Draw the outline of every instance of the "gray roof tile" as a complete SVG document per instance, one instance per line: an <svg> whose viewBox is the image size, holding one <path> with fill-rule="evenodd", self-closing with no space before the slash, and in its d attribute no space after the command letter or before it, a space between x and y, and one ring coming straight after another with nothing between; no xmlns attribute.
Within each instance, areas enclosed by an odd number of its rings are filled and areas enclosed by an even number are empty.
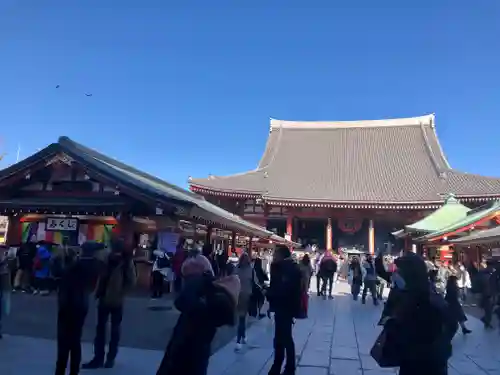
<svg viewBox="0 0 500 375"><path fill-rule="evenodd" d="M451 169L441 147L435 131L433 115L403 119L349 122L299 122L271 120L271 130L263 156L256 170L236 175L190 180L191 187L223 192L251 192L272 200L356 203L410 203L441 202L444 194L455 193L458 197L470 196L500 195L500 179L468 174Z"/></svg>

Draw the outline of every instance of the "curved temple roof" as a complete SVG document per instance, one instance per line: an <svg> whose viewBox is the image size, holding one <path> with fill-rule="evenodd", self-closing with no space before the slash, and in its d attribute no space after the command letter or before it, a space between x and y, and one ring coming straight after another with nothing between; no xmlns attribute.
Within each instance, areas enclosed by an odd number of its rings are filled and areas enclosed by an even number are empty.
<svg viewBox="0 0 500 375"><path fill-rule="evenodd" d="M257 168L252 171L224 177L195 178L189 180L192 190L207 194L242 196L261 196L270 203L289 203L306 202L318 204L386 204L390 205L441 204L444 196L453 193L460 199L492 199L500 196L500 178L493 178L461 172L451 168L442 149L435 130L435 118L432 114L419 117L368 121L316 122L287 121L270 119L270 131L265 150Z"/></svg>
<svg viewBox="0 0 500 375"><path fill-rule="evenodd" d="M132 187L143 194L184 208L182 212L186 217L199 218L215 223L244 234L249 234L269 239L281 244L296 245L292 242L278 236L264 228L252 223L209 202L202 196L181 188L112 158L63 136L59 138L58 142L52 144L23 160L4 169L0 170L0 181L25 171L29 171L31 167L37 164L46 165L44 162L54 156L62 153L80 162L87 167L109 177L119 185ZM4 201L5 206L14 202Z"/></svg>

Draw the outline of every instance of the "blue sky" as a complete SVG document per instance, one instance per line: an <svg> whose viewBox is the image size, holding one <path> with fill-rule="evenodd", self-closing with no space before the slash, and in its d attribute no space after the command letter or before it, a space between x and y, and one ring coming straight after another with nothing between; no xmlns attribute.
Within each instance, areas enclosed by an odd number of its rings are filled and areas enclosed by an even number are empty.
<svg viewBox="0 0 500 375"><path fill-rule="evenodd" d="M17 145L21 144L21 156L25 157L64 135L179 185L186 186L187 177L240 172L255 167L263 150L269 129L269 118L296 120L349 120L415 116L435 112L439 137L452 166L470 172L500 176L500 164L497 160L500 131L500 1L374 0L285 1L257 0L248 1L88 0L1 0L0 7L1 58L0 63L0 148L8 153L2 164L6 166L15 161Z"/></svg>

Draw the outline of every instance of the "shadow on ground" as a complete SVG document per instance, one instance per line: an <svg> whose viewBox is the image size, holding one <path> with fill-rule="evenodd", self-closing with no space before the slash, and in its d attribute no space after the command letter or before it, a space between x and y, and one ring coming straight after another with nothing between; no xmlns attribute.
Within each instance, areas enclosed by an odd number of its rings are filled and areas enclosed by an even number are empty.
<svg viewBox="0 0 500 375"><path fill-rule="evenodd" d="M171 300L162 301L166 309L150 309L150 302L148 298L127 298L122 325L121 341L120 345L127 347L154 350L164 350L167 344L179 314L172 306ZM57 298L53 295L44 297L24 294L13 294L12 299L11 314L3 321L3 330L4 334L56 340L56 334ZM83 332L83 342L92 342L94 338L96 321L95 306L93 305L89 310ZM235 327L224 327L219 329L213 344L214 352L232 340L235 335Z"/></svg>

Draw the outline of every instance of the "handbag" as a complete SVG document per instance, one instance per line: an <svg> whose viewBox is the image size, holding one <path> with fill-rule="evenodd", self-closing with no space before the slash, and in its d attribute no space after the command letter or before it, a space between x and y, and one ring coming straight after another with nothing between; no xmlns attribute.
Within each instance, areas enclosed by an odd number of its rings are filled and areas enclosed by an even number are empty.
<svg viewBox="0 0 500 375"><path fill-rule="evenodd" d="M399 342L400 337L398 333L398 326L394 319L389 319L385 324L383 330L379 335L370 351L371 356L381 368L391 368L400 366L401 358L401 346Z"/></svg>

